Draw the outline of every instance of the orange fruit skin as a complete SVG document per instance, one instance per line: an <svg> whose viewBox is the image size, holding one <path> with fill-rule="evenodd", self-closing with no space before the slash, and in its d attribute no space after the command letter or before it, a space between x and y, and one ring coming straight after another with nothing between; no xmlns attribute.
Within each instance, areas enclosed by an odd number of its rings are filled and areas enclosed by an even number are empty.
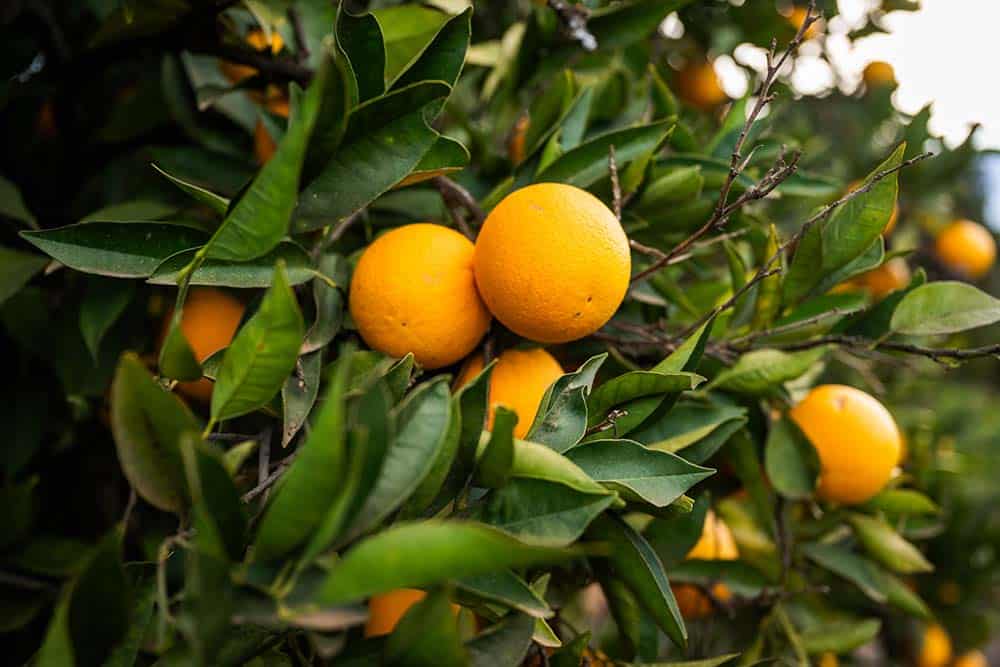
<svg viewBox="0 0 1000 667"><path fill-rule="evenodd" d="M975 650L964 653L954 661L952 667L988 667L988 662L985 656L981 651Z"/></svg>
<svg viewBox="0 0 1000 667"><path fill-rule="evenodd" d="M593 333L611 319L628 290L631 267L629 242L620 224L608 207L590 193L570 185L551 183L539 183L522 188L508 195L492 210L482 227L475 248L475 278L483 299L493 315L512 331L526 338L545 343L568 342Z"/></svg>
<svg viewBox="0 0 1000 667"><path fill-rule="evenodd" d="M192 288L184 305L180 326L182 332L190 345L196 359L201 362L219 350L228 346L235 334L244 313L245 308L242 303L222 290L206 287ZM213 384L210 380L203 378L192 382L182 382L177 385L179 392L189 397L206 403L211 400ZM163 334L165 337L173 314L168 313L164 320Z"/></svg>
<svg viewBox="0 0 1000 667"><path fill-rule="evenodd" d="M735 560L739 558L739 551L731 532L723 520L717 517L710 509L706 516L701 537L687 555L686 559L711 560ZM688 584L679 584L672 587L679 609L684 617L691 620L707 617L714 609L712 602L695 586ZM731 598L731 592L724 583L716 583L712 589L712 595L718 600L724 602Z"/></svg>
<svg viewBox="0 0 1000 667"><path fill-rule="evenodd" d="M866 85L870 87L875 87L893 84L896 82L894 70L890 64L882 61L873 61L866 66L863 71L863 79Z"/></svg>
<svg viewBox="0 0 1000 667"><path fill-rule="evenodd" d="M972 279L978 279L988 273L996 258L997 249L995 240L991 232L982 225L969 220L958 220L948 225L937 237L935 247L937 256L944 265L959 274Z"/></svg>
<svg viewBox="0 0 1000 667"><path fill-rule="evenodd" d="M422 590L405 588L395 590L379 595L373 596L368 602L369 616L364 629L364 637L369 638L390 634L409 609L426 597L426 593ZM457 616L460 610L459 605L451 604L452 612Z"/></svg>
<svg viewBox="0 0 1000 667"><path fill-rule="evenodd" d="M880 402L865 392L844 385L822 385L813 389L789 414L814 446L818 454L821 468L817 493L820 497L833 502L852 504L865 502L878 493L889 480L900 457L901 435L891 414Z"/></svg>
<svg viewBox="0 0 1000 667"><path fill-rule="evenodd" d="M262 121L258 120L255 126L254 135L254 153L257 163L262 166L268 162L273 156L278 146L264 125Z"/></svg>
<svg viewBox="0 0 1000 667"><path fill-rule="evenodd" d="M950 637L945 629L936 623L926 628L917 662L918 667L945 667L952 658L952 646Z"/></svg>
<svg viewBox="0 0 1000 667"><path fill-rule="evenodd" d="M883 298L892 292L902 288L909 284L911 276L908 266L903 258L895 257L882 265L855 278L851 282L860 288L869 292L874 298L879 299Z"/></svg>
<svg viewBox="0 0 1000 667"><path fill-rule="evenodd" d="M518 420L514 430L515 437L524 438L532 424L543 396L548 387L565 372L555 358L544 349L535 348L530 350L508 349L499 356L491 374L489 386L489 402L490 408L486 426L487 430L492 428L494 407L501 404L517 413ZM456 381L456 388L463 386L475 378L484 367L482 354L475 354L467 360Z"/></svg>
<svg viewBox="0 0 1000 667"><path fill-rule="evenodd" d="M808 16L808 10L804 7L796 6L791 11L787 18L790 24L797 30L802 26ZM806 40L811 39L819 33L819 22L814 22L805 32L804 37Z"/></svg>
<svg viewBox="0 0 1000 667"><path fill-rule="evenodd" d="M821 655L818 663L818 667L839 667L839 660L835 654L830 652L826 652Z"/></svg>
<svg viewBox="0 0 1000 667"><path fill-rule="evenodd" d="M711 62L705 61L689 63L677 73L675 79L678 93L682 99L692 106L707 111L711 110L729 99L722 87Z"/></svg>
<svg viewBox="0 0 1000 667"><path fill-rule="evenodd" d="M351 281L349 300L351 314L363 339L372 348L394 357L401 357L412 351L417 362L427 369L436 369L456 362L470 353L487 331L492 317L478 294L473 274L473 244L453 229L429 223L418 223L397 228L377 238L362 254Z"/></svg>

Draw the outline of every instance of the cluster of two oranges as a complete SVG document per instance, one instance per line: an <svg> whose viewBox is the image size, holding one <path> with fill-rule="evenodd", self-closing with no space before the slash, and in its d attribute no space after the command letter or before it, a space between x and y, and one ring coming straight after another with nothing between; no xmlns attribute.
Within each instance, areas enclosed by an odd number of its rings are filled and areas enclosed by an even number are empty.
<svg viewBox="0 0 1000 667"><path fill-rule="evenodd" d="M588 192L566 184L542 183L521 188L504 198L488 215L475 243L448 227L427 223L405 225L381 235L363 251L351 280L349 300L351 315L363 340L372 348L398 358L410 353L424 369L439 369L469 357L459 376L459 384L469 381L484 367L482 354L470 356L484 337L494 319L526 340L544 344L569 342L593 333L613 316L628 289L631 268L629 243L620 223L606 205ZM544 348L528 349L509 348L499 356L490 384L491 404L501 403L518 413L517 436L526 434L545 390L564 370Z"/></svg>

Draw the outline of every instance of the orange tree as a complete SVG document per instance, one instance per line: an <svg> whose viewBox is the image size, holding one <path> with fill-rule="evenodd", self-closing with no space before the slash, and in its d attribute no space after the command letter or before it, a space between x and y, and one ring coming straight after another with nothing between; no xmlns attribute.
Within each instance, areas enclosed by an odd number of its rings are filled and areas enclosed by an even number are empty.
<svg viewBox="0 0 1000 667"><path fill-rule="evenodd" d="M970 572L949 556L952 538L974 547L989 539L938 508L983 507L989 497L949 483L936 439L956 431L955 423L900 420L875 397L884 361L926 368L997 355L998 346L963 333L1000 320L1000 302L968 282L987 273L996 249L985 229L951 221L975 210L934 194L969 166L970 146L925 161L926 116L903 119L887 105L892 73L872 71L865 93L796 100L781 79L803 45L823 38L816 6L672 0L586 3L380 3L366 8L315 1L153 2L143 6L91 1L72 9L14 3L6 49L19 67L4 83L3 282L0 292L10 438L3 455L0 626L11 660L43 665L248 664L578 665L704 659L699 666L767 660L831 664L860 647L898 662L947 663L945 631L968 617L944 608L990 581L990 567ZM728 101L708 56L744 42L769 48L747 98ZM687 32L669 39L656 30L672 12ZM978 647L991 633L982 623L959 647ZM955 580L926 577L940 559Z"/></svg>

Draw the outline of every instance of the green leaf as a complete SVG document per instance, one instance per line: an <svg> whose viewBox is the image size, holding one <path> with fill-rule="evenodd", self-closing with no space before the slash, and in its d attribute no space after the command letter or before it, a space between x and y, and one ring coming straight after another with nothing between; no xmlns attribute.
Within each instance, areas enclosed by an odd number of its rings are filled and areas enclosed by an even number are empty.
<svg viewBox="0 0 1000 667"><path fill-rule="evenodd" d="M120 317L132 299L135 293L135 282L100 278L92 278L87 281L86 292L80 307L80 328L85 343L95 361L98 359L100 342L109 329Z"/></svg>
<svg viewBox="0 0 1000 667"><path fill-rule="evenodd" d="M495 572L463 578L455 582L458 588L479 598L485 599L522 612L534 618L549 618L554 613L545 600L517 575L509 570Z"/></svg>
<svg viewBox="0 0 1000 667"><path fill-rule="evenodd" d="M478 461L477 472L477 483L482 486L490 488L498 488L503 486L507 481L514 463L515 451L514 447L513 430L518 420L517 413L502 406L497 406L494 413L494 420L489 439L483 452Z"/></svg>
<svg viewBox="0 0 1000 667"><path fill-rule="evenodd" d="M527 478L514 478L501 489L493 491L486 502L477 509L475 518L502 529L525 543L542 546L556 547L569 545L579 538L594 519L610 506L615 497L607 494L584 493L564 485L547 481Z"/></svg>
<svg viewBox="0 0 1000 667"><path fill-rule="evenodd" d="M705 404L698 402L682 401L673 406L669 412L659 419L651 418L644 427L631 433L630 437L654 449L674 453L682 452L685 458L689 458L689 450L696 447L701 448L706 441L722 436L723 442L737 429L746 422L746 409L728 405Z"/></svg>
<svg viewBox="0 0 1000 667"><path fill-rule="evenodd" d="M886 588L888 604L918 618L928 621L932 620L933 615L925 602L900 579L892 575L887 575L886 580L887 584Z"/></svg>
<svg viewBox="0 0 1000 667"><path fill-rule="evenodd" d="M691 3L693 0L632 0L634 1L612 4L594 12L587 23L588 28L597 40L598 47L603 50L621 48L639 41L649 36L660 24L667 15Z"/></svg>
<svg viewBox="0 0 1000 667"><path fill-rule="evenodd" d="M42 667L93 666L101 665L111 652L113 647L125 636L129 624L130 594L121 559L122 543L122 528L116 526L101 542L87 565L76 578L65 587L49 625L44 641L33 663Z"/></svg>
<svg viewBox="0 0 1000 667"><path fill-rule="evenodd" d="M636 399L649 396L662 396L668 394L675 394L694 389L705 379L693 373L681 372L664 373L652 371L632 371L612 379L597 387L591 394L587 401L589 426L593 426L601 422L612 408Z"/></svg>
<svg viewBox="0 0 1000 667"><path fill-rule="evenodd" d="M114 647L102 667L133 667L137 661L145 637L151 626L155 606L156 596L155 582L151 581L141 585L133 598L132 604L128 617L130 621L128 629L121 642Z"/></svg>
<svg viewBox="0 0 1000 667"><path fill-rule="evenodd" d="M439 135L427 125L425 109L437 100L447 97L451 89L443 82L421 82L391 92L362 104L352 112L345 135L346 140L320 172L303 190L296 213L296 228L300 233L338 222L367 205L408 176L434 144Z"/></svg>
<svg viewBox="0 0 1000 667"><path fill-rule="evenodd" d="M609 172L609 147L614 146L618 164L623 165L639 157L644 153L661 144L669 134L673 126L673 121L668 120L647 125L612 131L594 138L567 152L546 167L534 178L534 182L561 182L585 188L605 177Z"/></svg>
<svg viewBox="0 0 1000 667"><path fill-rule="evenodd" d="M887 601L887 594L886 573L880 569L872 562L842 547L830 544L820 543L809 543L801 547L807 557L819 565L856 585L863 593L876 602L883 603Z"/></svg>
<svg viewBox="0 0 1000 667"><path fill-rule="evenodd" d="M749 352L741 356L733 367L723 370L707 387L743 394L758 395L765 394L785 383L801 376L813 366L825 354L825 348L820 348L793 353L772 349L762 349Z"/></svg>
<svg viewBox="0 0 1000 667"><path fill-rule="evenodd" d="M162 261L178 252L198 247L205 242L206 235L197 229L180 225L143 222L89 222L43 231L20 233L24 238L44 252L63 264L78 271L120 278L148 278Z"/></svg>
<svg viewBox="0 0 1000 667"><path fill-rule="evenodd" d="M309 435L299 447L296 458L275 489L259 523L254 548L254 558L263 561L275 560L288 553L314 533L341 487L346 454L346 416L345 395L352 362L352 351L348 348L337 360L334 373Z"/></svg>
<svg viewBox="0 0 1000 667"><path fill-rule="evenodd" d="M618 492L627 500L648 503L657 507L665 507L672 503L698 482L714 474L714 470L695 465L671 453L647 449L640 444L630 440L596 440L579 445L566 453L567 458L578 465L591 478Z"/></svg>
<svg viewBox="0 0 1000 667"><path fill-rule="evenodd" d="M460 142L440 134L433 144L424 155L408 176L398 183L395 187L402 187L427 180L437 176L458 171L466 167L471 159L468 149Z"/></svg>
<svg viewBox="0 0 1000 667"><path fill-rule="evenodd" d="M482 431L486 423L489 406L489 384L492 371L495 365L495 360L484 367L477 376L457 390L454 398L455 406L460 412L461 432L460 430L458 457L463 468L470 471L474 465Z"/></svg>
<svg viewBox="0 0 1000 667"><path fill-rule="evenodd" d="M158 385L134 353L126 353L120 360L111 389L110 405L111 425L119 461L126 478L140 496L155 507L168 511L180 511L185 504L186 486L178 444L181 434L187 431L200 431L202 426L184 402Z"/></svg>
<svg viewBox="0 0 1000 667"><path fill-rule="evenodd" d="M748 96L733 102L727 111L720 127L710 141L706 152L717 159L730 160L746 122L749 100ZM745 137L745 145L754 147L756 137L763 128L764 123L755 123Z"/></svg>
<svg viewBox="0 0 1000 667"><path fill-rule="evenodd" d="M934 567L915 546L906 540L888 524L878 519L858 513L851 513L848 518L861 544L872 557L894 572L905 574L910 574L933 571Z"/></svg>
<svg viewBox="0 0 1000 667"><path fill-rule="evenodd" d="M709 588L716 582L723 582L733 594L746 598L752 598L761 594L768 587L768 581L762 573L746 563L738 560L693 560L684 560L671 570L671 579L676 582L697 584Z"/></svg>
<svg viewBox="0 0 1000 667"><path fill-rule="evenodd" d="M559 483L584 493L611 494L608 490L592 479L578 466L563 455L544 445L514 439L514 460L510 472L511 477L542 480Z"/></svg>
<svg viewBox="0 0 1000 667"><path fill-rule="evenodd" d="M848 335L859 336L873 340L881 338L890 332L891 319L898 305L906 295L927 282L927 276L923 269L918 269L907 287L896 291L888 295L872 307L856 316L844 320L834 328L835 332L842 332Z"/></svg>
<svg viewBox="0 0 1000 667"><path fill-rule="evenodd" d="M397 665L436 667L459 667L468 664L468 659L458 631L457 623L446 592L440 589L430 593L407 611L387 639L384 656L386 664Z"/></svg>
<svg viewBox="0 0 1000 667"><path fill-rule="evenodd" d="M190 196L198 202L206 206L219 215L225 215L229 206L229 200L201 186L178 177L171 174L166 170L155 163L152 163L153 168L181 190Z"/></svg>
<svg viewBox="0 0 1000 667"><path fill-rule="evenodd" d="M300 176L310 135L315 124L327 79L332 75L322 68L306 93L302 94L296 86L292 87L293 107L288 129L270 160L263 166L242 196L231 208L217 230L202 250L204 257L237 261L254 259L271 251L287 233L296 202Z"/></svg>
<svg viewBox="0 0 1000 667"><path fill-rule="evenodd" d="M290 284L297 285L307 282L315 276L316 271L309 256L298 244L291 242L282 242L270 252L253 260L234 262L226 260L207 259L191 274L189 285L206 285L236 288L267 288L274 282L275 266L279 260L285 263ZM161 285L174 285L179 284L182 270L190 265L198 251L192 249L172 255L159 264L146 282Z"/></svg>
<svg viewBox="0 0 1000 667"><path fill-rule="evenodd" d="M359 101L363 102L381 95L385 90L386 52L381 29L374 15L366 14L355 16L350 14L341 7L338 12L335 30L338 44L347 56L356 81Z"/></svg>
<svg viewBox="0 0 1000 667"><path fill-rule="evenodd" d="M22 196L16 185L4 177L0 176L0 216L6 217L23 223L27 226L34 229L38 229L37 221L26 206Z"/></svg>
<svg viewBox="0 0 1000 667"><path fill-rule="evenodd" d="M805 650L811 654L832 653L843 654L854 650L869 643L877 637L881 628L881 620L872 618L854 622L842 621L824 625L801 633L801 642Z"/></svg>
<svg viewBox="0 0 1000 667"><path fill-rule="evenodd" d="M282 447L286 447L302 427L310 413L317 398L321 376L323 354L321 349L299 357L295 370L285 381L281 391L283 411Z"/></svg>
<svg viewBox="0 0 1000 667"><path fill-rule="evenodd" d="M197 533L197 549L215 559L235 561L242 557L247 521L239 495L219 453L200 440L196 432L187 432L181 436L179 443L192 507L192 525Z"/></svg>
<svg viewBox="0 0 1000 667"><path fill-rule="evenodd" d="M333 156L343 140L350 112L359 102L358 82L341 44L335 40L333 52L323 47L318 54L322 57L321 67L326 77L326 83L312 135L307 148L302 179L309 180ZM343 14L338 6L338 17Z"/></svg>
<svg viewBox="0 0 1000 667"><path fill-rule="evenodd" d="M430 470L408 500L403 512L403 516L412 516L426 510L442 490L455 462L457 456L461 426L461 417L458 403L453 400L449 412L449 421L446 433L434 459ZM393 367L407 370L405 378L408 383L413 364L412 354L410 354ZM400 390L399 395L403 394L405 390Z"/></svg>
<svg viewBox="0 0 1000 667"><path fill-rule="evenodd" d="M814 446L791 419L785 418L773 423L765 447L765 470L776 491L787 498L802 499L811 496L816 488L820 471L820 462Z"/></svg>
<svg viewBox="0 0 1000 667"><path fill-rule="evenodd" d="M644 614L636 597L624 583L610 574L607 567L597 563L595 567L595 574L607 601L607 605L624 645L621 649L622 657L635 658L655 658L659 652L659 631L652 621L648 614Z"/></svg>
<svg viewBox="0 0 1000 667"><path fill-rule="evenodd" d="M35 518L37 501L36 494L38 477L33 477L19 483L6 483L0 487L0 499L2 503L0 511L0 519L5 527L4 533L0 534L0 548L6 548L22 540L28 536Z"/></svg>
<svg viewBox="0 0 1000 667"><path fill-rule="evenodd" d="M571 70L562 70L554 76L552 82L533 98L527 109L525 119L529 124L523 135L523 157L515 166L522 163L535 154L561 128L562 122L573 106L575 83Z"/></svg>
<svg viewBox="0 0 1000 667"><path fill-rule="evenodd" d="M606 353L589 358L574 372L563 375L547 389L541 401L532 426L527 435L528 440L549 446L559 452L565 451L576 444L585 435L587 424L587 412L586 399L595 378L597 372L607 357Z"/></svg>
<svg viewBox="0 0 1000 667"><path fill-rule="evenodd" d="M492 626L466 643L471 667L519 667L523 662L532 644L532 638L536 620L524 614L509 614L497 624Z"/></svg>
<svg viewBox="0 0 1000 667"><path fill-rule="evenodd" d="M385 80L394 81L406 67L411 62L423 51L448 18L446 14L429 8L417 5L401 5L376 10L371 13L377 20L383 36L386 56L385 65Z"/></svg>
<svg viewBox="0 0 1000 667"><path fill-rule="evenodd" d="M452 580L513 568L530 567L561 562L577 555L573 550L526 545L499 530L476 522L428 520L416 523L398 524L365 539L348 551L334 566L318 591L317 601L328 604L347 603L402 587L425 587Z"/></svg>
<svg viewBox="0 0 1000 667"><path fill-rule="evenodd" d="M863 508L877 512L883 512L892 517L898 517L910 515L933 515L939 513L940 509L936 503L921 492L908 489L888 489L881 492L865 504Z"/></svg>
<svg viewBox="0 0 1000 667"><path fill-rule="evenodd" d="M344 320L345 293L344 288L348 279L348 271L346 261L342 255L328 253L320 257L318 264L318 272L333 281L333 285L318 277L313 282L313 294L315 318L306 335L301 352L305 354L322 348L329 344L339 332Z"/></svg>
<svg viewBox="0 0 1000 667"><path fill-rule="evenodd" d="M449 436L452 406L446 377L440 376L413 391L397 409L397 435L387 452L376 482L348 533L349 537L355 537L376 526L404 503L416 490L433 468L438 454Z"/></svg>
<svg viewBox="0 0 1000 667"><path fill-rule="evenodd" d="M0 305L26 285L34 276L42 270L49 261L46 257L30 253L26 253L0 246Z"/></svg>
<svg viewBox="0 0 1000 667"><path fill-rule="evenodd" d="M890 325L891 332L909 335L936 335L953 333L984 326L1000 321L1000 300L966 283L954 281L943 281L925 284L907 293L902 299L893 313Z"/></svg>
<svg viewBox="0 0 1000 667"><path fill-rule="evenodd" d="M443 81L454 87L462 70L465 60L466 52L470 44L472 7L469 7L459 14L447 20L424 50L411 62L392 84L393 89L424 81Z"/></svg>
<svg viewBox="0 0 1000 667"><path fill-rule="evenodd" d="M666 170L648 185L637 202L639 212L647 211L653 212L664 206L689 201L700 196L705 180L701 173L701 165L693 165L678 167Z"/></svg>
<svg viewBox="0 0 1000 667"><path fill-rule="evenodd" d="M200 379L203 373L201 366L183 332L181 326L183 314L183 304L178 304L174 309L170 324L159 353L158 364L161 374L165 377L183 381L192 381Z"/></svg>
<svg viewBox="0 0 1000 667"><path fill-rule="evenodd" d="M683 649L687 644L687 632L659 557L645 539L621 519L606 514L593 523L588 533L589 537L606 542L611 550L607 560L614 576L622 580L635 596L640 604L674 643Z"/></svg>
<svg viewBox="0 0 1000 667"><path fill-rule="evenodd" d="M212 395L211 412L212 422L228 419L251 412L267 404L279 391L294 367L304 332L303 319L283 265L280 261L275 272L275 281L265 294L257 311L238 332L226 350Z"/></svg>

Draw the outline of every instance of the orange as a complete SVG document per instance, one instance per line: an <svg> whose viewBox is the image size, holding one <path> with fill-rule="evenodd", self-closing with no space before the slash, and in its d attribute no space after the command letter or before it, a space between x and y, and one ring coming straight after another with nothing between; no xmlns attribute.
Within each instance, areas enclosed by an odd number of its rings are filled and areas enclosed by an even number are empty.
<svg viewBox="0 0 1000 667"><path fill-rule="evenodd" d="M896 82L894 70L890 64L882 61L873 61L864 68L863 75L863 79L866 85L870 87L876 87L893 84Z"/></svg>
<svg viewBox="0 0 1000 667"><path fill-rule="evenodd" d="M882 232L883 236L889 236L895 228L898 221L899 213L898 199L894 204L889 218ZM864 180L856 180L849 185L845 193L855 190L864 185Z"/></svg>
<svg viewBox="0 0 1000 667"><path fill-rule="evenodd" d="M691 105L703 110L711 110L729 99L721 85L712 63L706 60L690 62L676 74L675 80L679 96Z"/></svg>
<svg viewBox="0 0 1000 667"><path fill-rule="evenodd" d="M262 166L272 158L277 148L277 144L261 120L258 120L255 126L254 135L254 153L257 163Z"/></svg>
<svg viewBox="0 0 1000 667"><path fill-rule="evenodd" d="M805 7L795 6L791 11L787 17L788 22L797 30L802 26L808 16L808 11ZM819 33L819 21L812 23L803 36L805 40L811 39Z"/></svg>
<svg viewBox="0 0 1000 667"><path fill-rule="evenodd" d="M876 299L880 299L892 292L909 285L911 274L905 260L901 257L895 257L874 269L854 278L849 282L861 289L867 291Z"/></svg>
<svg viewBox="0 0 1000 667"><path fill-rule="evenodd" d="M918 667L945 667L951 659L952 655L951 639L946 630L938 624L932 624L926 628L921 645L917 663Z"/></svg>
<svg viewBox="0 0 1000 667"><path fill-rule="evenodd" d="M390 634L409 609L426 597L426 592L416 589L403 588L394 590L380 595L373 596L369 601L369 615L364 632L366 638L375 637ZM460 610L459 605L451 604L452 610L456 617Z"/></svg>
<svg viewBox="0 0 1000 667"><path fill-rule="evenodd" d="M480 293L493 315L514 332L526 338L545 343L566 342L589 335L601 327L613 316L628 290L631 266L629 242L619 222L605 204L589 193L574 186L554 183L539 183L522 188L508 195L492 210L482 227L475 248L475 277Z"/></svg>
<svg viewBox="0 0 1000 667"><path fill-rule="evenodd" d="M901 436L893 417L880 402L865 392L844 385L822 385L813 389L789 414L816 449L820 462L818 496L833 502L852 504L865 502L879 492L889 480L900 456Z"/></svg>
<svg viewBox="0 0 1000 667"><path fill-rule="evenodd" d="M981 278L991 269L996 257L996 244L993 235L984 226L969 220L956 220L947 226L937 237L935 246L936 254L941 263L956 273L971 279Z"/></svg>
<svg viewBox="0 0 1000 667"><path fill-rule="evenodd" d="M713 511L709 510L706 516L701 537L687 555L686 559L711 560L735 560L739 558L739 551L731 532L723 520L717 517ZM702 618L711 614L713 607L712 603L697 587L687 584L671 586L683 617L690 619ZM725 602L731 598L731 592L724 583L716 583L712 589L712 595L718 600Z"/></svg>
<svg viewBox="0 0 1000 667"><path fill-rule="evenodd" d="M201 362L216 352L228 346L235 334L244 312L244 305L226 292L214 288L203 287L191 289L183 308L180 327L192 350L196 359ZM204 378L195 381L179 383L178 390L189 397L205 402L210 402L213 384L208 379ZM169 312L164 321L163 335L167 332L172 316Z"/></svg>
<svg viewBox="0 0 1000 667"><path fill-rule="evenodd" d="M272 54L276 54L281 51L284 45L282 37L276 32L272 31L270 42L262 30L258 29L252 29L246 35L245 40L255 51L263 51L269 47ZM257 74L257 69L251 66L219 60L219 69L230 82L235 84Z"/></svg>
<svg viewBox="0 0 1000 667"><path fill-rule="evenodd" d="M500 354L491 374L489 389L490 410L486 428L491 429L495 405L502 405L517 413L518 421L514 430L515 437L523 439L532 424L543 396L550 385L563 374L563 370L555 358L542 348L528 350L509 349ZM475 354L468 359L456 381L456 388L464 385L476 377L484 366L482 354Z"/></svg>
<svg viewBox="0 0 1000 667"><path fill-rule="evenodd" d="M981 651L973 650L963 654L956 659L952 665L952 667L988 667L988 662L985 656Z"/></svg>
<svg viewBox="0 0 1000 667"><path fill-rule="evenodd" d="M818 667L839 667L839 661L835 653L827 652L821 655L818 663Z"/></svg>
<svg viewBox="0 0 1000 667"><path fill-rule="evenodd" d="M473 274L473 244L458 232L443 226L427 223L419 223L396 228L375 240L362 254L351 281L349 300L351 314L364 341L372 348L394 357L401 357L412 351L417 362L427 369L434 369L454 363L469 354L487 331L491 317L477 291Z"/></svg>

